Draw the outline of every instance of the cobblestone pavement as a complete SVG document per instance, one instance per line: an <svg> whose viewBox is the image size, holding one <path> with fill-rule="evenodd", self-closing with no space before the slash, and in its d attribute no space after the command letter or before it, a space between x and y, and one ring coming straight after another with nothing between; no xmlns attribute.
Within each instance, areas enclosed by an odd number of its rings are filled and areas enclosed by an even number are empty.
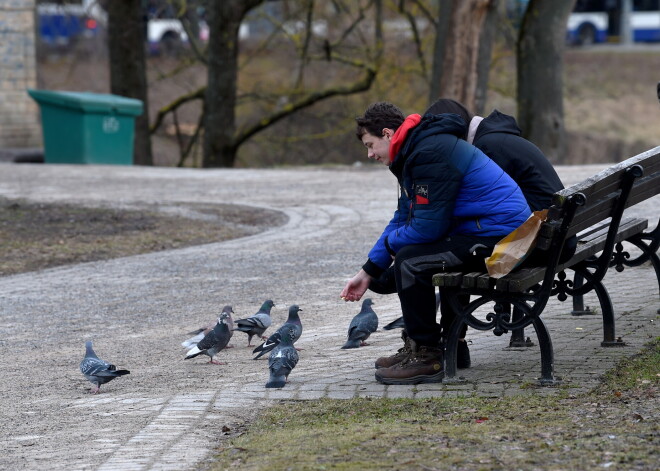
<svg viewBox="0 0 660 471"><path fill-rule="evenodd" d="M0 366L3 372L0 397L2 415L0 469L103 470L182 470L199 468L212 459L213 450L276 400L363 397L417 398L474 395L493 397L522 394L556 394L557 388L530 388L540 373L539 348L509 349L508 337L470 331L473 368L460 371L465 383L385 387L374 380L373 360L400 347L399 330L373 333L368 347L341 351L348 324L360 305L342 303L338 294L345 282L357 269L396 205L397 185L387 169L373 167L305 168L249 170L200 170L161 168L0 164L0 195L42 201L56 201L130 208L156 206L174 211L178 204L191 202L247 204L281 210L289 216L287 225L239 240L64 267L0 278ZM627 342L623 348L601 348L602 326L600 315L573 317L570 304L551 301L544 314L555 347L555 370L565 387L581 392L595 385L600 375L618 360L639 350L645 342L657 335L658 288L652 268L645 266L607 275L616 314L617 334ZM284 321L289 304L300 304L304 329L299 364L282 390L266 390L267 369L265 360L253 361L246 337L238 332L232 340L233 348L220 353L224 366L209 365L199 358L183 362L185 333L214 318L223 304L232 304L237 318L252 314L267 297L274 300L273 320L275 327ZM102 387L102 394L91 395L78 367L86 339L92 339L99 355L132 373ZM372 296L382 326L400 315L395 296ZM570 185L600 170L602 166L559 167L564 182ZM631 209L634 214L657 219L658 198ZM586 297L586 305L597 306L596 298ZM527 335L536 340L531 327Z"/></svg>

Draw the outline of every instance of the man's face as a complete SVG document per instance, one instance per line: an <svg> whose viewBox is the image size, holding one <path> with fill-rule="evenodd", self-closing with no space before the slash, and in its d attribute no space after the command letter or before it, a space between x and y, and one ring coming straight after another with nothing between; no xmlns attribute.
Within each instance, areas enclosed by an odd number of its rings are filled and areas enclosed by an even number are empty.
<svg viewBox="0 0 660 471"><path fill-rule="evenodd" d="M362 141L368 151L367 157L389 166L390 162L389 152L390 142L393 132L393 131L387 128L383 130L383 136L379 137L369 133L365 133L362 137Z"/></svg>

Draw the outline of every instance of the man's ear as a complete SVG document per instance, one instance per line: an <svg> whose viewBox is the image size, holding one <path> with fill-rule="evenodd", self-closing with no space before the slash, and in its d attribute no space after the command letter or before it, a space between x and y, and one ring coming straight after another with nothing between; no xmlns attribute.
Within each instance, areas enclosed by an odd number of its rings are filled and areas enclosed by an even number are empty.
<svg viewBox="0 0 660 471"><path fill-rule="evenodd" d="M388 138L391 139L394 133L394 132L392 129L388 128L384 128L382 132L383 136Z"/></svg>

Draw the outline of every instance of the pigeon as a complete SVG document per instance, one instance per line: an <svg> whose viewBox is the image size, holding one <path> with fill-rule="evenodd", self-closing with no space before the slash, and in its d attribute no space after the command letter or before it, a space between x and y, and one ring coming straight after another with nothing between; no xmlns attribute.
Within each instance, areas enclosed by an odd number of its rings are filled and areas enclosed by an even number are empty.
<svg viewBox="0 0 660 471"><path fill-rule="evenodd" d="M280 342L271 352L268 359L269 369L270 374L269 379L265 386L267 388L280 388L284 387L290 373L299 361L299 356L297 351L293 346L293 336L297 334L293 325L289 325L289 327L281 332L281 338Z"/></svg>
<svg viewBox="0 0 660 471"><path fill-rule="evenodd" d="M262 336L265 331L271 324L270 310L274 305L273 300L266 300L257 313L250 317L243 319L238 319L236 322L237 326L236 330L247 333L248 337L248 347L251 347L251 340L253 336L257 336L265 340L267 338Z"/></svg>
<svg viewBox="0 0 660 471"><path fill-rule="evenodd" d="M217 323L214 328L199 341L197 345L190 349L187 353L185 359L190 359L202 354L204 354L210 357L209 363L216 364L224 364L214 360L214 356L226 347L232 335L229 325L231 317L230 313L233 312L231 306L226 306L219 318Z"/></svg>
<svg viewBox="0 0 660 471"><path fill-rule="evenodd" d="M253 353L258 353L258 355L254 358L255 360L274 349L281 341L282 332L291 329L291 334L290 334L292 343L295 343L301 335L303 329L298 312L301 310L298 305L292 305L289 309L288 320L260 345L253 350Z"/></svg>
<svg viewBox="0 0 660 471"><path fill-rule="evenodd" d="M87 380L96 386L90 390L90 393L95 394L100 392L100 386L120 376L126 375L130 373L128 370L117 370L115 366L97 357L92 347L92 341L86 341L86 353L80 364L80 370Z"/></svg>
<svg viewBox="0 0 660 471"><path fill-rule="evenodd" d="M209 324L194 331L188 333L187 335L194 335L180 344L186 349L190 349L195 346L196 346L198 342L202 340L207 333L210 332L217 323L216 319Z"/></svg>
<svg viewBox="0 0 660 471"><path fill-rule="evenodd" d="M217 323L216 319L209 324L194 331L188 333L187 335L194 335L190 338L181 343L183 347L189 350L197 345L204 337L207 334L214 328ZM222 312L227 312L229 317L227 322L230 333L230 335L233 335L234 326L234 322L231 315L233 311L232 306L226 305L228 306L224 306ZM227 346L226 348L231 348L231 346Z"/></svg>
<svg viewBox="0 0 660 471"><path fill-rule="evenodd" d="M352 320L348 329L348 337L346 343L340 348L347 349L356 348L367 345L366 341L372 333L376 331L378 327L378 317L371 307L373 303L372 299L368 298L363 301L361 310Z"/></svg>
<svg viewBox="0 0 660 471"><path fill-rule="evenodd" d="M392 330L398 328L405 328L403 317L400 317L384 326L383 327L384 330Z"/></svg>

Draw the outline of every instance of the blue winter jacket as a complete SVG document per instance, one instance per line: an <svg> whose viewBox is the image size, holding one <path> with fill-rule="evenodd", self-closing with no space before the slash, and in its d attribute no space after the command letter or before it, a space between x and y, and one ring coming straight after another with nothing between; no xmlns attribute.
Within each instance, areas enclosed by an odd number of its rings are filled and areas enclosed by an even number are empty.
<svg viewBox="0 0 660 471"><path fill-rule="evenodd" d="M369 260L363 267L368 274L377 278L392 262L392 257L405 245L435 242L448 235L459 234L478 236L505 236L518 227L530 216L531 212L519 187L504 171L481 151L460 138L466 133L464 121L456 114L425 115L419 124L410 131L390 167L401 187L401 194L395 214L369 253Z"/></svg>

